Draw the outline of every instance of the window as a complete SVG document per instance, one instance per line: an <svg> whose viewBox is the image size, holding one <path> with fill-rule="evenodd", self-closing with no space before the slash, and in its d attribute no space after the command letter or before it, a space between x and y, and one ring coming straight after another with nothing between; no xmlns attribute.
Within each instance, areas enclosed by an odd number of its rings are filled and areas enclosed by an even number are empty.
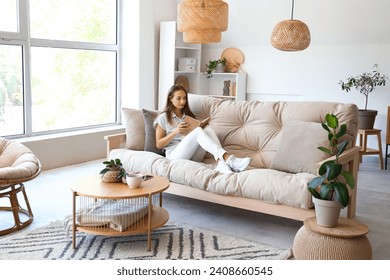
<svg viewBox="0 0 390 280"><path fill-rule="evenodd" d="M118 48L117 31L118 0L66 0L1 0L0 6L0 136L25 136L113 124L117 123L118 94L117 89Z"/></svg>

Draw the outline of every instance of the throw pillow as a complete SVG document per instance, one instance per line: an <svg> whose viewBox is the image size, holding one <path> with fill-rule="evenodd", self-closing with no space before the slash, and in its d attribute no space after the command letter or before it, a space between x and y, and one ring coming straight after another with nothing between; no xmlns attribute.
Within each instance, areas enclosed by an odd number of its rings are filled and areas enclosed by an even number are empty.
<svg viewBox="0 0 390 280"><path fill-rule="evenodd" d="M125 143L127 149L138 150L143 150L144 148L145 136L145 132L143 116L141 110L134 109L128 108L122 108L123 123L125 124L126 134L126 145Z"/></svg>
<svg viewBox="0 0 390 280"><path fill-rule="evenodd" d="M157 148L156 145L156 134L154 124L155 119L156 119L159 114L159 111L143 109L142 110L144 118L145 128L145 141L144 150L152 152L163 155L163 154L162 150Z"/></svg>
<svg viewBox="0 0 390 280"><path fill-rule="evenodd" d="M319 146L329 147L327 133L322 127L320 123L300 121L301 120L292 120L286 122L285 126L282 129L280 138L276 152L271 164L272 169L293 173L302 173L300 172L311 173L316 175L318 170L316 164L329 156L318 149Z"/></svg>

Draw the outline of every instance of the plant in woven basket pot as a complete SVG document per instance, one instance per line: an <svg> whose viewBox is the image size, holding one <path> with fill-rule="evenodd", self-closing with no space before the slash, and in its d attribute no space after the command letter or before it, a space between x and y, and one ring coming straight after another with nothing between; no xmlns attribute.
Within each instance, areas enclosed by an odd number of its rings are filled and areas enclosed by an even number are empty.
<svg viewBox="0 0 390 280"><path fill-rule="evenodd" d="M337 226L340 213L340 210L349 204L349 189L353 189L355 185L355 180L353 176L350 172L343 170L343 166L339 162L339 158L346 148L348 144L348 140L341 141L341 139L347 132L346 124L339 125L338 117L332 114L327 114L325 117L326 122L321 125L328 132L329 148L325 147L318 147L319 150L329 155L330 159L322 163L318 171L319 176L312 179L308 184L308 189L312 195L315 208L317 224L327 227L333 227Z"/></svg>
<svg viewBox="0 0 390 280"><path fill-rule="evenodd" d="M385 86L388 79L388 77L378 71L378 67L375 63L373 72L368 72L357 76L353 76L349 77L346 81L340 81L341 89L347 92L354 88L360 93L364 95L365 99L365 104L364 109L359 109L359 114L358 125L360 129L373 129L376 117L378 110L367 109L368 103L369 94L374 91L377 86Z"/></svg>
<svg viewBox="0 0 390 280"><path fill-rule="evenodd" d="M105 168L101 170L99 174L101 178L102 181L108 183L119 182L123 182L122 178L125 178L126 174L126 172L120 160L121 159L113 159L105 161L102 163L105 164Z"/></svg>

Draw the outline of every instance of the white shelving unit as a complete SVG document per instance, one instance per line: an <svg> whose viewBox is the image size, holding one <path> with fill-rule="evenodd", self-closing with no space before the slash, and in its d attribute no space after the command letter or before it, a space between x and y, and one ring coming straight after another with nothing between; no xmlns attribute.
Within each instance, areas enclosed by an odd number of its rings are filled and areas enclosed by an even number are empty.
<svg viewBox="0 0 390 280"><path fill-rule="evenodd" d="M241 72L237 73L213 73L211 78L207 78L207 75L200 72L205 70L202 65L201 44L188 44L184 43L182 33L177 31L176 21L165 21L160 24L159 80L158 107L159 111L164 108L168 90L175 82L178 76L185 76L188 81L190 93L216 96L226 98L230 98L238 100L246 100L246 74ZM195 71L179 71L179 58L193 58L197 60ZM235 84L235 91L231 96L223 96L224 81L229 81Z"/></svg>
<svg viewBox="0 0 390 280"><path fill-rule="evenodd" d="M246 100L246 74L241 72L236 73L213 73L211 78L207 78L207 74L201 74L200 81L200 94L205 94L219 97L230 98L236 99L238 101L242 101ZM226 81L230 81L229 92L229 96L223 96L224 82Z"/></svg>
<svg viewBox="0 0 390 280"><path fill-rule="evenodd" d="M160 27L160 51L159 74L159 109L164 108L166 100L167 93L170 87L174 84L177 77L179 76L183 76L187 77L189 85L189 92L194 93L199 93L199 81L201 57L201 44L188 44L184 43L182 33L178 32L175 21L168 21L166 22L161 22ZM180 58L195 58L197 61L195 71L178 71L179 61Z"/></svg>

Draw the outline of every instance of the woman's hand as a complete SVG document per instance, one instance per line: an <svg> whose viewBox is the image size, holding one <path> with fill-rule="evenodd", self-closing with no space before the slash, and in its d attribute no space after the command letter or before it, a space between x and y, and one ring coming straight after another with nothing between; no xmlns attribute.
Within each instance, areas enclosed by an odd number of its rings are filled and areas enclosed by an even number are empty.
<svg viewBox="0 0 390 280"><path fill-rule="evenodd" d="M184 122L182 122L178 125L177 130L178 134L183 134L183 135L187 133L189 131L189 127L188 123Z"/></svg>

